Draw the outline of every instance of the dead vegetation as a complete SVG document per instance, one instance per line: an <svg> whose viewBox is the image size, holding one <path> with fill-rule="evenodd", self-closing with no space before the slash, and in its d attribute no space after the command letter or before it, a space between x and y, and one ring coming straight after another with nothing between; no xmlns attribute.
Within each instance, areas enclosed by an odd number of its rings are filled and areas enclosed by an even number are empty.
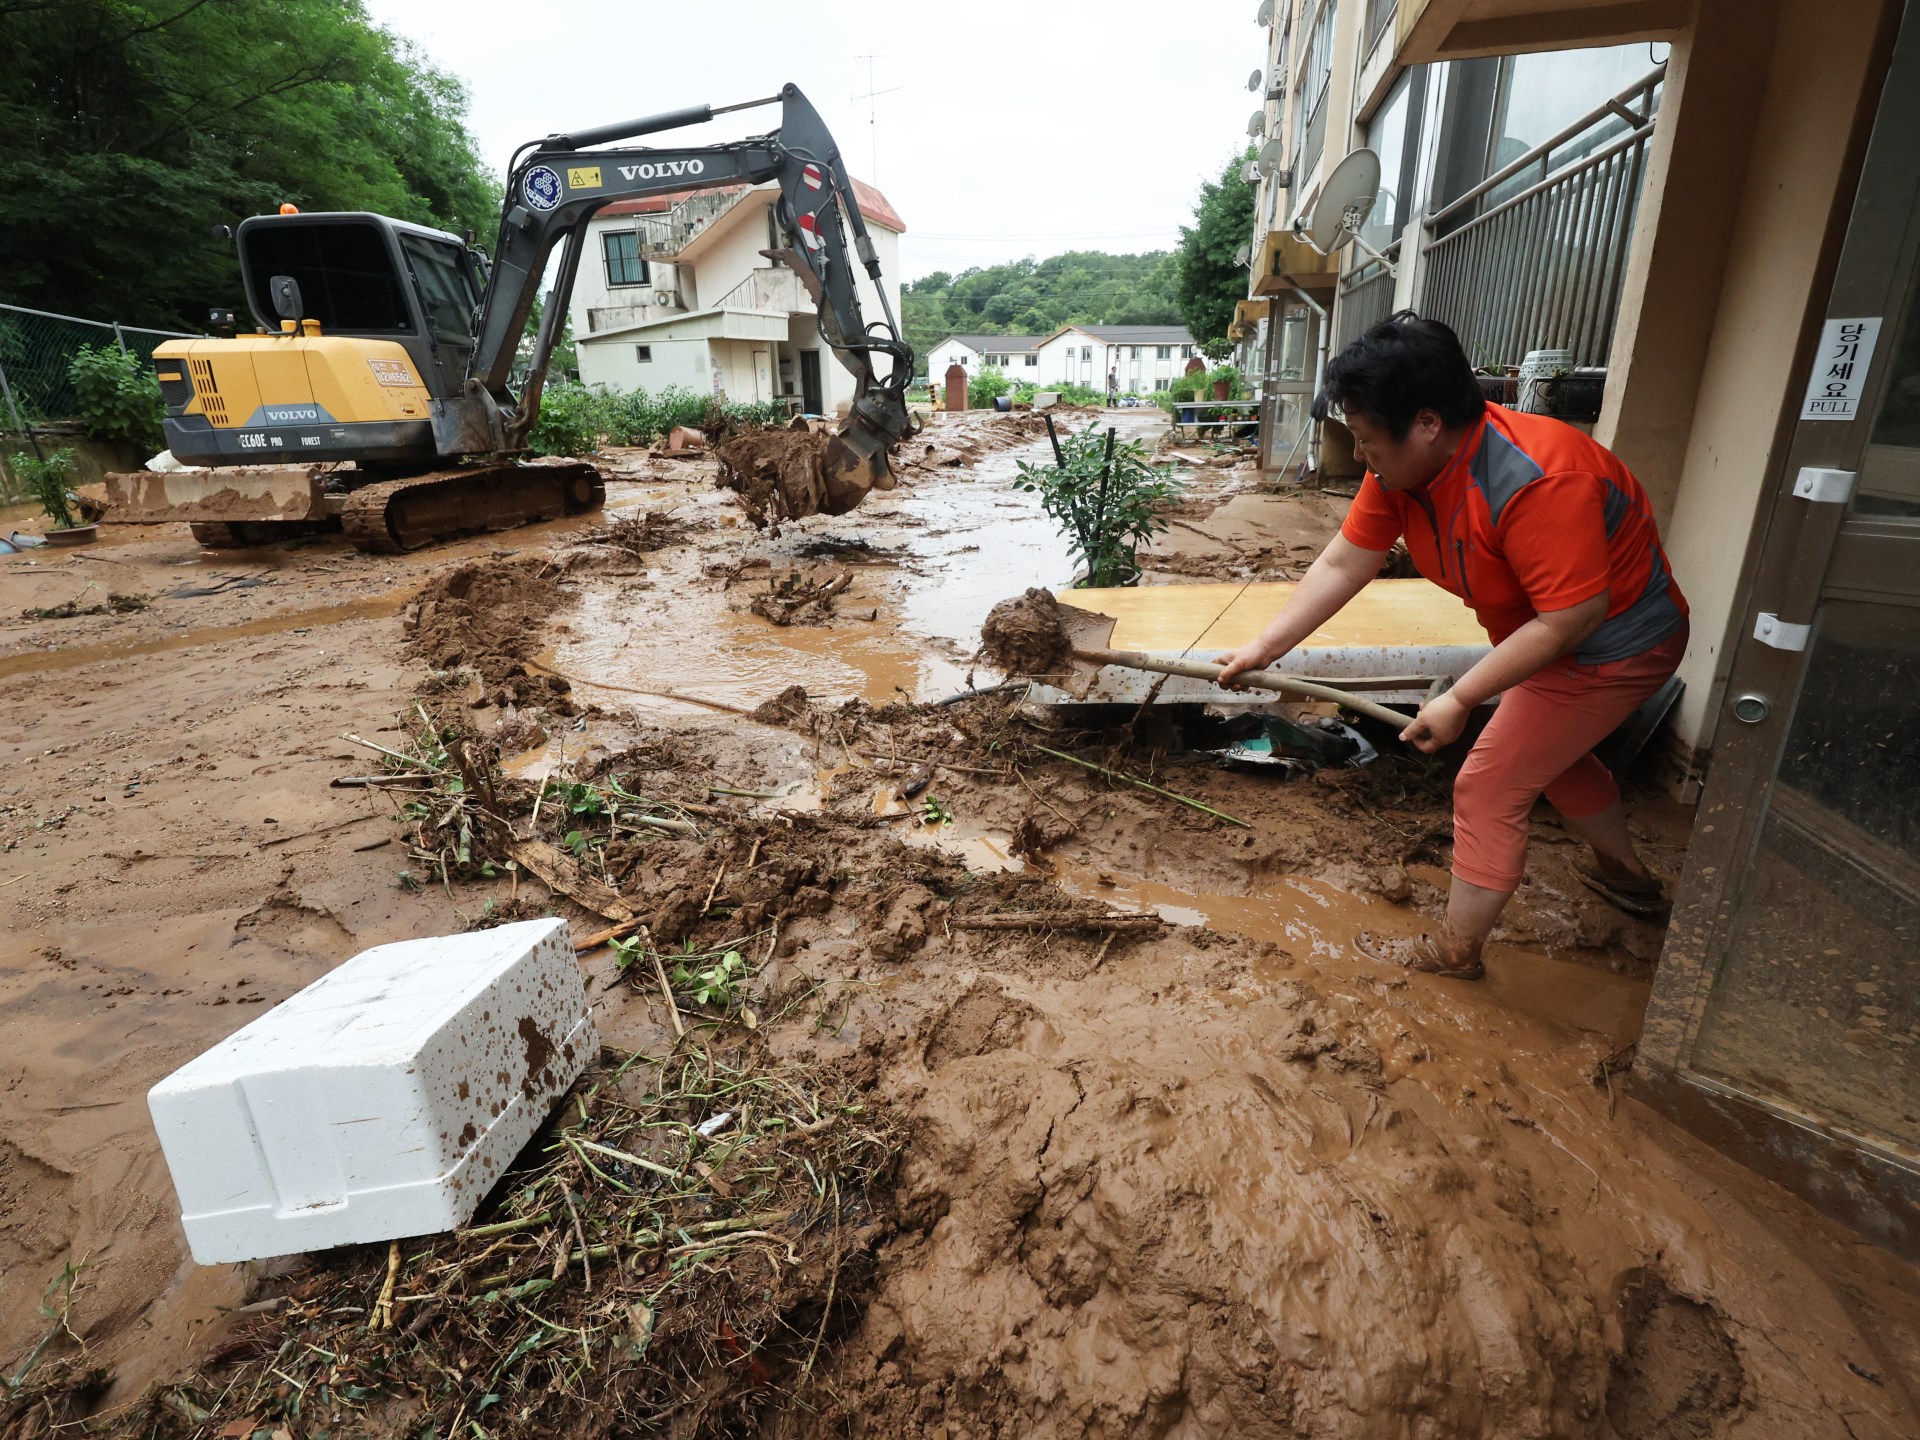
<svg viewBox="0 0 1920 1440"><path fill-rule="evenodd" d="M889 1122L846 1074L774 1064L751 1045L681 1048L663 1057L608 1055L581 1080L466 1229L436 1238L332 1251L294 1274L185 1381L158 1390L93 1432L127 1436L483 1435L508 1440L657 1433L687 1438L738 1434L807 1385L824 1351L858 1317L872 1278L874 1248L891 1231L890 1180L900 1143Z"/></svg>

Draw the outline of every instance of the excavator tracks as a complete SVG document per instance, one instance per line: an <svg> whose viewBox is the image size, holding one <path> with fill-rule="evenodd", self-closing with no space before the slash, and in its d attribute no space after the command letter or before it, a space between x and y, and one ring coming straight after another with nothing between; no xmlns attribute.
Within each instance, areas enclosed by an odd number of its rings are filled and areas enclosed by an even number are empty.
<svg viewBox="0 0 1920 1440"><path fill-rule="evenodd" d="M496 531L598 509L606 498L604 484L591 464L577 462L561 464L506 464L446 471L367 485L350 492L339 515L343 528L359 549L371 553L401 553L463 535Z"/></svg>

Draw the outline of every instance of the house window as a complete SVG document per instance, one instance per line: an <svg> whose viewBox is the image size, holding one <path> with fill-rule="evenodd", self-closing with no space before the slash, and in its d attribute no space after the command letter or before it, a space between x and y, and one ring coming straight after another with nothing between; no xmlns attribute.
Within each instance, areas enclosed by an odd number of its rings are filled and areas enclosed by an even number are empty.
<svg viewBox="0 0 1920 1440"><path fill-rule="evenodd" d="M646 285L650 279L647 262L639 256L637 231L605 232L602 237L607 279L609 287Z"/></svg>
<svg viewBox="0 0 1920 1440"><path fill-rule="evenodd" d="M635 345L635 358L638 363L651 363L651 345Z"/></svg>
<svg viewBox="0 0 1920 1440"><path fill-rule="evenodd" d="M1083 362L1092 360L1092 351L1091 347L1081 347L1081 358Z"/></svg>
<svg viewBox="0 0 1920 1440"><path fill-rule="evenodd" d="M1029 353L1024 356L1024 362L1026 367L1037 367L1038 363L1038 359L1037 354Z"/></svg>
<svg viewBox="0 0 1920 1440"><path fill-rule="evenodd" d="M1136 362L1141 359L1141 347L1136 345L1131 348L1131 358Z"/></svg>
<svg viewBox="0 0 1920 1440"><path fill-rule="evenodd" d="M1160 378L1155 380L1155 392L1164 392L1170 388L1170 380L1164 378Z"/></svg>
<svg viewBox="0 0 1920 1440"><path fill-rule="evenodd" d="M1185 344L1181 346L1181 359L1187 359L1192 358L1194 351L1193 345L1189 344Z"/></svg>
<svg viewBox="0 0 1920 1440"><path fill-rule="evenodd" d="M1159 360L1169 360L1172 355L1172 346L1160 346L1156 348L1157 352L1156 357Z"/></svg>

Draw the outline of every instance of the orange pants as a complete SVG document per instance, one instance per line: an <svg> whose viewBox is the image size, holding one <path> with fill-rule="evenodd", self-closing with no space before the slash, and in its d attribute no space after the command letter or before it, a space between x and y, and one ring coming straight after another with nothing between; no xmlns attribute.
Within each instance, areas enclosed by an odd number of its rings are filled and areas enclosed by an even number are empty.
<svg viewBox="0 0 1920 1440"><path fill-rule="evenodd" d="M1594 666L1554 664L1505 693L1457 776L1454 792L1454 876L1478 887L1513 892L1523 879L1530 810L1541 793L1567 819L1579 820L1605 811L1620 799L1615 779L1590 751L1674 674L1687 646L1688 631L1683 629L1641 655Z"/></svg>

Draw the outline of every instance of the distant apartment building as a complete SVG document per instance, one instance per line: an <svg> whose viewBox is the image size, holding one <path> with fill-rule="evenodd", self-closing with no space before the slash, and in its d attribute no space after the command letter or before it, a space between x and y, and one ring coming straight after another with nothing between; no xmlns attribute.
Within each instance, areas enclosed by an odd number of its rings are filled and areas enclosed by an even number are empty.
<svg viewBox="0 0 1920 1440"><path fill-rule="evenodd" d="M955 334L947 337L934 346L927 357L925 372L935 384L939 384L952 364L959 364L973 377L988 367L1000 369L1016 382L1033 379L1039 363L1037 348L1045 336Z"/></svg>
<svg viewBox="0 0 1920 1440"><path fill-rule="evenodd" d="M1106 389L1109 374L1115 375L1120 392L1149 394L1165 390L1184 373L1186 365L1199 351L1185 327L1161 325L1121 325L1117 326L1064 326L1039 345L1039 382L1044 385L1079 384L1098 390Z"/></svg>
<svg viewBox="0 0 1920 1440"><path fill-rule="evenodd" d="M853 380L819 334L816 306L792 272L759 253L782 245L773 206L778 186L770 183L609 203L592 218L570 311L582 382L653 392L672 386L749 402L785 401L808 414L831 414L852 402ZM877 252L893 315L900 314L898 239L905 225L881 192L855 179L855 195ZM856 270L857 294L869 320L882 315L879 296L865 270Z"/></svg>

